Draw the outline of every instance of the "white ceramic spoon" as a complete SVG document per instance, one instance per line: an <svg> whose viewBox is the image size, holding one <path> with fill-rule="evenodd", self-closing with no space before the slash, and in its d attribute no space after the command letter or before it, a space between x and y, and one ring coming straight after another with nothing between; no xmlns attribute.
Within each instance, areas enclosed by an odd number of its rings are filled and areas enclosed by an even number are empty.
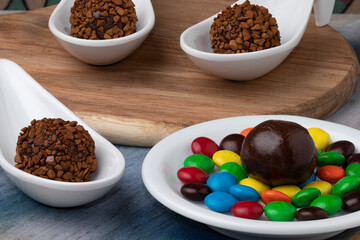
<svg viewBox="0 0 360 240"><path fill-rule="evenodd" d="M125 58L138 48L148 35L154 26L155 22L155 14L150 0L133 0L133 1L138 19L137 25L137 32L128 36L116 39L102 40L90 40L77 38L70 36L70 30L71 26L69 21L70 15L70 10L73 5L75 0L62 0L51 14L48 25L50 30L64 49L77 58L85 62L96 65L105 65L115 63Z"/></svg>
<svg viewBox="0 0 360 240"><path fill-rule="evenodd" d="M205 71L212 74L226 79L242 81L255 79L260 77L271 71L281 63L299 43L306 28L311 12L313 4L317 26L322 26L329 23L335 0L300 0L251 0L251 3L261 5L267 7L269 11L277 20L281 37L281 45L273 48L255 52L236 54L218 54L214 53L211 47L209 30L216 14L184 31L180 38L180 43L181 47L188 55L192 61ZM236 3L241 4L245 0L241 0Z"/></svg>
<svg viewBox="0 0 360 240"><path fill-rule="evenodd" d="M68 109L27 74L24 70L14 63L8 60L0 59L0 165L15 185L26 194L33 199L46 205L57 207L71 207L81 205L92 201L102 196L112 188L116 184L123 174L125 165L125 161L123 155L109 142L92 129ZM41 119L45 117L52 118L61 118L65 120L76 120L88 130L95 142L96 155L98 160L98 167L96 171L92 176L90 182L78 183L63 182L45 179L29 174L16 168L14 160L16 149L17 138L22 128L29 125L32 119Z"/></svg>

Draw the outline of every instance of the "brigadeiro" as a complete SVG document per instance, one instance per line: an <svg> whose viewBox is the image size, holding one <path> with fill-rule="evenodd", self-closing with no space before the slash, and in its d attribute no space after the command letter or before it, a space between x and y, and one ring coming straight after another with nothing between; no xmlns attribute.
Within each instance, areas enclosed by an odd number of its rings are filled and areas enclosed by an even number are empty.
<svg viewBox="0 0 360 240"><path fill-rule="evenodd" d="M78 38L91 39L112 39L127 36L136 32L136 23L138 19L136 13L134 3L130 0L75 0L73 7L71 9L70 24L71 22L71 35Z"/></svg>
<svg viewBox="0 0 360 240"><path fill-rule="evenodd" d="M88 132L80 125L75 121L66 121L59 119L44 118L40 120L32 120L30 125L22 129L18 138L15 157L16 167L26 172L43 178L61 181L72 182L82 182L89 181L92 173L97 169L97 161L95 153L95 145L94 141Z"/></svg>
<svg viewBox="0 0 360 240"><path fill-rule="evenodd" d="M211 38L210 38L214 54L215 53L242 53L258 51L274 47L280 45L280 35L276 19L269 13L268 9L262 6L252 4L247 0L242 5L235 4L233 7L229 6L220 13L215 18L210 30Z"/></svg>

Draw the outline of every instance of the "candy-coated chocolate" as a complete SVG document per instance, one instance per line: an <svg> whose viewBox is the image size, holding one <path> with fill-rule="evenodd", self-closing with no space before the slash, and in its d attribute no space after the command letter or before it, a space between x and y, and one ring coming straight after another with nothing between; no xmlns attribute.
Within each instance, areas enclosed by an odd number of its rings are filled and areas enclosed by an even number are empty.
<svg viewBox="0 0 360 240"><path fill-rule="evenodd" d="M219 172L228 172L232 174L236 177L238 182L245 178L247 178L247 174L241 165L238 164L234 162L228 162L224 164L219 168Z"/></svg>
<svg viewBox="0 0 360 240"><path fill-rule="evenodd" d="M323 152L317 156L317 164L318 166L333 165L340 166L344 163L345 159L345 157L341 154L337 152Z"/></svg>
<svg viewBox="0 0 360 240"><path fill-rule="evenodd" d="M184 167L179 169L177 173L178 178L184 183L189 183L193 182L206 183L206 182L208 178L208 174L199 168L190 166L191 167Z"/></svg>
<svg viewBox="0 0 360 240"><path fill-rule="evenodd" d="M239 182L239 184L251 187L255 189L259 194L260 195L265 191L270 189L271 188L267 185L255 179L251 178L245 178Z"/></svg>
<svg viewBox="0 0 360 240"><path fill-rule="evenodd" d="M360 164L358 163L354 163L349 165L346 167L346 175L349 176L356 176L360 178Z"/></svg>
<svg viewBox="0 0 360 240"><path fill-rule="evenodd" d="M239 134L231 134L229 135L228 135L221 141L219 146L220 148L220 150L228 150L234 152L239 155L240 155L240 153L241 147L245 137L243 135Z"/></svg>
<svg viewBox="0 0 360 240"><path fill-rule="evenodd" d="M260 196L258 192L253 188L245 185L241 185L237 184L230 187L229 192L234 196L240 201L253 201L257 202L260 200Z"/></svg>
<svg viewBox="0 0 360 240"><path fill-rule="evenodd" d="M316 163L317 150L311 137L306 129L297 123L279 120L268 120L254 127L245 138L241 151L242 163L249 176L269 185L274 186L289 184L300 184L308 180L314 171Z"/></svg>
<svg viewBox="0 0 360 240"><path fill-rule="evenodd" d="M328 146L330 142L330 135L326 132L323 130L319 128L309 128L308 131L312 138L316 146L316 148L320 149L321 151L325 149Z"/></svg>
<svg viewBox="0 0 360 240"><path fill-rule="evenodd" d="M262 205L255 201L242 201L234 204L231 209L231 212L234 216L242 218L251 219L256 219L260 217L263 213L264 210Z"/></svg>
<svg viewBox="0 0 360 240"><path fill-rule="evenodd" d="M320 190L321 194L322 195L326 195L330 193L332 188L332 186L329 182L323 181L313 181L305 185L302 189L312 188L316 188L316 189Z"/></svg>
<svg viewBox="0 0 360 240"><path fill-rule="evenodd" d="M264 210L265 214L270 220L275 221L292 221L295 217L297 210L293 205L287 202L276 201L270 203L265 206Z"/></svg>
<svg viewBox="0 0 360 240"><path fill-rule="evenodd" d="M233 174L226 172L218 172L213 174L211 174L206 183L214 193L219 191L224 192L229 192L230 187L236 184L237 184L237 180Z"/></svg>
<svg viewBox="0 0 360 240"><path fill-rule="evenodd" d="M194 139L191 145L192 152L195 154L202 154L207 156L210 158L212 158L213 154L217 151L219 150L219 146L212 140L210 138L204 137L199 137L195 139Z"/></svg>
<svg viewBox="0 0 360 240"><path fill-rule="evenodd" d="M251 127L249 128L247 128L241 131L240 134L246 137L248 134L253 128Z"/></svg>
<svg viewBox="0 0 360 240"><path fill-rule="evenodd" d="M314 172L309 179L305 182L303 183L298 185L299 188L303 188L304 186L310 182L317 180L316 179L316 175Z"/></svg>
<svg viewBox="0 0 360 240"><path fill-rule="evenodd" d="M211 190L206 184L202 183L186 183L181 187L180 191L183 196L191 200L198 201L200 201L204 200L206 196L212 192Z"/></svg>
<svg viewBox="0 0 360 240"><path fill-rule="evenodd" d="M360 210L360 190L357 190L355 191L347 194L342 198L343 202L342 209L347 210L345 211L350 211L352 212Z"/></svg>
<svg viewBox="0 0 360 240"><path fill-rule="evenodd" d="M328 213L324 210L318 207L305 207L303 208L298 210L295 216L297 220L301 221L305 221L314 220L325 219L329 217Z"/></svg>
<svg viewBox="0 0 360 240"><path fill-rule="evenodd" d="M343 168L346 169L348 165L349 165L353 163L360 163L360 153L355 153L351 155L347 158L346 159L343 165Z"/></svg>
<svg viewBox="0 0 360 240"><path fill-rule="evenodd" d="M327 166L323 166L317 169L316 174L320 179L331 183L335 183L341 179L342 178L346 176L345 170L341 167L332 165L325 165Z"/></svg>
<svg viewBox="0 0 360 240"><path fill-rule="evenodd" d="M315 199L311 202L310 206L314 207L318 207L323 209L324 210L330 215L331 215L339 211L342 205L342 200L339 196L335 195L324 195Z"/></svg>
<svg viewBox="0 0 360 240"><path fill-rule="evenodd" d="M234 162L240 165L242 165L240 156L237 154L231 151L227 150L219 150L213 154L213 158L212 158L215 164L220 167L225 163L230 162Z"/></svg>
<svg viewBox="0 0 360 240"><path fill-rule="evenodd" d="M207 195L204 200L205 205L210 209L217 212L229 212L234 204L237 202L236 198L230 194L226 192L214 192Z"/></svg>
<svg viewBox="0 0 360 240"><path fill-rule="evenodd" d="M340 140L342 141L337 141L327 146L324 151L327 152L337 152L341 154L346 158L355 152L355 147L353 143L349 141L345 140Z"/></svg>
<svg viewBox="0 0 360 240"><path fill-rule="evenodd" d="M265 205L271 202L277 201L281 201L285 202L292 203L292 199L287 195L282 192L275 190L267 190L261 194L261 199L262 201Z"/></svg>
<svg viewBox="0 0 360 240"><path fill-rule="evenodd" d="M210 173L214 168L214 162L208 157L202 154L193 154L185 159L184 162L184 166L186 167L191 166L196 167L206 172L206 173Z"/></svg>
<svg viewBox="0 0 360 240"><path fill-rule="evenodd" d="M296 194L301 190L298 186L292 185L282 185L280 186L274 187L273 190L276 190L281 192L285 194L291 198L293 198L295 195Z"/></svg>
<svg viewBox="0 0 360 240"><path fill-rule="evenodd" d="M356 190L359 187L360 183L360 178L359 178L356 176L346 176L340 180L333 186L332 190L332 194L342 197L346 194Z"/></svg>
<svg viewBox="0 0 360 240"><path fill-rule="evenodd" d="M321 193L319 189L313 188L308 188L302 190L295 195L292 200L294 202L292 202L295 207L305 207L309 206L312 201L321 195Z"/></svg>

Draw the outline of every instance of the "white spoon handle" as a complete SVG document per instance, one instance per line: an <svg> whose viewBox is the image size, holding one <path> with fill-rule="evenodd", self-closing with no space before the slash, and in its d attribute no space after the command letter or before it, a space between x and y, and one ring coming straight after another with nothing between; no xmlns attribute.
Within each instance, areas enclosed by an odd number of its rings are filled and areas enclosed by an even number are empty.
<svg viewBox="0 0 360 240"><path fill-rule="evenodd" d="M314 5L314 11L316 23L316 26L320 27L325 25L329 24L330 20L333 10L335 2L335 0L315 0Z"/></svg>

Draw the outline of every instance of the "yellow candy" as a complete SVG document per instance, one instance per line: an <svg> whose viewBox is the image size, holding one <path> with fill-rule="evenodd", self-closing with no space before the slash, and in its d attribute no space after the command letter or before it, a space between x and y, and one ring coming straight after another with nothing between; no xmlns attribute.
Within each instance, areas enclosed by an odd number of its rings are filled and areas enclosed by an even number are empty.
<svg viewBox="0 0 360 240"><path fill-rule="evenodd" d="M230 162L234 162L242 166L241 159L239 155L231 151L227 150L221 150L214 153L212 158L215 164L219 167L220 167L225 163Z"/></svg>
<svg viewBox="0 0 360 240"><path fill-rule="evenodd" d="M255 179L251 178L245 178L238 183L241 185L245 185L254 188L260 195L265 191L270 189L271 188L267 185Z"/></svg>
<svg viewBox="0 0 360 240"><path fill-rule="evenodd" d="M330 137L328 133L323 130L319 128L309 128L308 131L311 136L312 137L316 147L317 148L320 150L323 150L329 145L330 141Z"/></svg>
<svg viewBox="0 0 360 240"><path fill-rule="evenodd" d="M305 185L302 189L311 188L315 188L321 191L321 195L325 195L330 194L332 187L332 186L329 182L323 181L312 181Z"/></svg>
<svg viewBox="0 0 360 240"><path fill-rule="evenodd" d="M271 190L276 190L281 192L285 194L291 198L292 199L296 194L297 193L302 190L297 186L293 185L282 185L280 186L275 187Z"/></svg>

